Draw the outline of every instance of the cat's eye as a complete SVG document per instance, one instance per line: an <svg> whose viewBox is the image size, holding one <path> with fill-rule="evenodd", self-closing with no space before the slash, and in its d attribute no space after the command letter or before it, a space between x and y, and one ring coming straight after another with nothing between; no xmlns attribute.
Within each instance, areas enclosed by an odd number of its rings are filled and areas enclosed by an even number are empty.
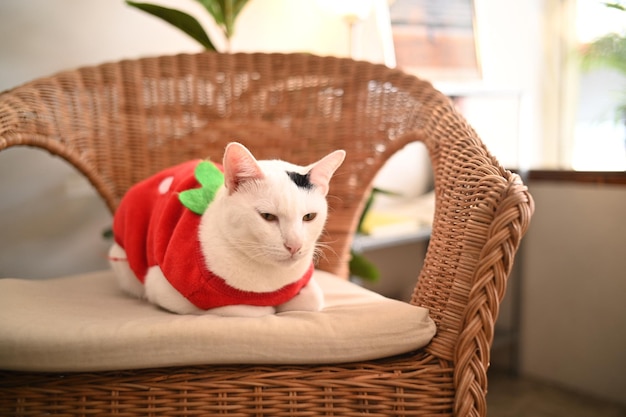
<svg viewBox="0 0 626 417"><path fill-rule="evenodd" d="M315 219L317 215L317 213L309 213L303 216L303 221L308 222L309 222Z"/></svg>
<svg viewBox="0 0 626 417"><path fill-rule="evenodd" d="M260 213L260 215L264 220L269 221L275 221L278 219L276 215L269 213Z"/></svg>

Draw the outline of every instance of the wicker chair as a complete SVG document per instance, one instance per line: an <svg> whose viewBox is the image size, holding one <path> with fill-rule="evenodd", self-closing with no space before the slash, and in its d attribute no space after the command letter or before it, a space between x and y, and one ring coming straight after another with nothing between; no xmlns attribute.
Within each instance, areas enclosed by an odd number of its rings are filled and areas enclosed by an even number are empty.
<svg viewBox="0 0 626 417"><path fill-rule="evenodd" d="M22 85L0 94L0 150L21 145L42 148L68 161L88 178L113 213L129 186L164 167L198 156L221 155L227 141L240 140L250 146L259 158L277 157L304 164L338 147L347 150L348 159L331 185L330 214L325 240L330 244L318 267L346 278L352 238L375 175L389 157L409 143L420 140L427 147L433 167L436 196L436 208L429 248L410 303L427 307L439 330L427 347L404 355L364 362L327 365L209 365L172 368L66 373L0 371L0 415L64 415L185 416L228 414L240 416L282 416L351 415L404 416L439 415L486 416L487 371L496 318L516 252L533 212L533 202L519 176L500 167L447 97L421 79L384 66L344 59L303 54L231 54L200 53L122 61L68 71Z"/></svg>

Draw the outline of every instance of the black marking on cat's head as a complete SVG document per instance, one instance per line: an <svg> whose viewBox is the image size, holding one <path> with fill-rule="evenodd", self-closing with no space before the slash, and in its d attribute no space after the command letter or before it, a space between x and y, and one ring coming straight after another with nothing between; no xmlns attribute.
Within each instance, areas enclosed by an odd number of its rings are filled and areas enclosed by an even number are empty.
<svg viewBox="0 0 626 417"><path fill-rule="evenodd" d="M290 171L286 171L287 174L290 178L298 187L303 188L309 190L313 188L313 184L310 181L310 173L304 174L305 175Z"/></svg>

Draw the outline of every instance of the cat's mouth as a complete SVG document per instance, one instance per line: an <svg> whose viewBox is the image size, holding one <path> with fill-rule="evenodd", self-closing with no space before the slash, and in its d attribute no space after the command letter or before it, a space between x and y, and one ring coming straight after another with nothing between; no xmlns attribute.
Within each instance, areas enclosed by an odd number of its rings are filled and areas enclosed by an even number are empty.
<svg viewBox="0 0 626 417"><path fill-rule="evenodd" d="M303 256L298 254L297 254L292 255L290 254L285 257L283 257L277 261L281 264L288 265L289 265L301 260Z"/></svg>
<svg viewBox="0 0 626 417"><path fill-rule="evenodd" d="M290 265L297 262L301 261L302 259L306 257L306 252L302 250L294 253L290 253L288 252L283 254L277 259L279 264L286 265Z"/></svg>

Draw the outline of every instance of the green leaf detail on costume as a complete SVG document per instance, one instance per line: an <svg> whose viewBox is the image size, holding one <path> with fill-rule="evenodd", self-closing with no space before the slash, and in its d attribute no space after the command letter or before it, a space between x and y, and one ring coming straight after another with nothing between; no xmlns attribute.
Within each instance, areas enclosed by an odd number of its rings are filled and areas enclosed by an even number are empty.
<svg viewBox="0 0 626 417"><path fill-rule="evenodd" d="M224 174L214 164L208 161L202 161L195 167L194 174L196 179L201 184L201 188L192 189L184 191L179 194L179 199L182 204L196 214L202 215L213 200L218 190L224 183Z"/></svg>

